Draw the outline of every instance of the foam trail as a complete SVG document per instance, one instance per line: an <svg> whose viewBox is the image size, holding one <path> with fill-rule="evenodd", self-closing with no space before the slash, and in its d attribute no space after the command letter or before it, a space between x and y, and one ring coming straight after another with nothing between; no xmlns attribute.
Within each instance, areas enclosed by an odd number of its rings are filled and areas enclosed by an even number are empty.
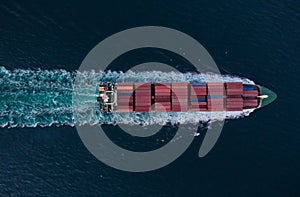
<svg viewBox="0 0 300 197"><path fill-rule="evenodd" d="M65 70L21 70L23 69L8 70L4 67L0 67L0 127L33 127L40 126L42 127L54 125L59 126L63 125L102 124L141 124L145 125L170 123L175 124L179 123L181 124L192 123L197 124L201 121L217 120L223 117L222 112L204 113L205 112L182 113L114 113L108 114L98 113L96 102L96 88L99 82L154 82L197 81L201 82L203 79L200 74L194 73L175 73L177 72L166 73L158 71L136 73L131 71L125 73L121 72L69 72ZM234 76L222 75L224 81L242 81L243 83L254 84L251 80ZM253 111L248 110L241 112L226 112L226 118L237 118L248 115ZM214 81L218 80L218 76L214 74L205 74L206 81ZM73 93L75 76L80 87L80 91ZM79 94L80 101L74 100L72 104L72 94ZM76 114L76 118L74 118L73 111L74 105L80 113Z"/></svg>

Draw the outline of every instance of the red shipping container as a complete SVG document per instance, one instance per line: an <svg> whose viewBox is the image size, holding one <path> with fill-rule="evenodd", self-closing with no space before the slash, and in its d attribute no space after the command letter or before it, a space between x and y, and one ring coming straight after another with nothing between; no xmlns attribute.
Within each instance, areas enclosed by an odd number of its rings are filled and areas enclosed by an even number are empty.
<svg viewBox="0 0 300 197"><path fill-rule="evenodd" d="M162 102L155 102L156 105L171 105L170 101L164 101Z"/></svg>
<svg viewBox="0 0 300 197"><path fill-rule="evenodd" d="M234 104L226 105L226 108L230 108L239 107L243 107L243 103L238 103L240 104Z"/></svg>
<svg viewBox="0 0 300 197"><path fill-rule="evenodd" d="M187 100L188 99L188 95L172 95L173 100L174 99L178 99L176 98L181 99L186 99Z"/></svg>
<svg viewBox="0 0 300 197"><path fill-rule="evenodd" d="M158 103L162 104L169 104L170 106L170 101L165 101L161 102ZM156 103L157 103L157 102L156 101Z"/></svg>
<svg viewBox="0 0 300 197"><path fill-rule="evenodd" d="M136 97L135 102L138 103L151 103L151 98L149 97Z"/></svg>
<svg viewBox="0 0 300 197"><path fill-rule="evenodd" d="M135 92L144 93L151 92L151 90L149 89L136 89Z"/></svg>
<svg viewBox="0 0 300 197"><path fill-rule="evenodd" d="M243 106L243 102L238 102L240 103L227 103L226 105L227 107L236 106Z"/></svg>
<svg viewBox="0 0 300 197"><path fill-rule="evenodd" d="M233 101L237 102L241 102L244 100L240 97L232 98L228 97L226 98L227 102Z"/></svg>
<svg viewBox="0 0 300 197"><path fill-rule="evenodd" d="M214 90L209 89L207 95L224 95L224 91L222 90L216 90L212 89Z"/></svg>
<svg viewBox="0 0 300 197"><path fill-rule="evenodd" d="M144 96L151 97L151 93L150 92L148 93L136 93L135 96L136 97Z"/></svg>
<svg viewBox="0 0 300 197"><path fill-rule="evenodd" d="M149 109L152 107L149 105L135 105L135 109L142 109L147 108L145 109Z"/></svg>
<svg viewBox="0 0 300 197"><path fill-rule="evenodd" d="M150 90L141 90L139 89L134 91L137 93L148 93L152 91Z"/></svg>
<svg viewBox="0 0 300 197"><path fill-rule="evenodd" d="M169 83L155 83L155 86L165 86L170 87L171 84Z"/></svg>
<svg viewBox="0 0 300 197"><path fill-rule="evenodd" d="M173 107L174 106L179 105L188 105L188 102L172 102Z"/></svg>
<svg viewBox="0 0 300 197"><path fill-rule="evenodd" d="M155 96L169 96L170 97L171 96L170 93L164 92L166 93L155 93Z"/></svg>
<svg viewBox="0 0 300 197"><path fill-rule="evenodd" d="M170 95L155 95L155 99L160 98L166 98L170 99L171 98Z"/></svg>
<svg viewBox="0 0 300 197"><path fill-rule="evenodd" d="M208 87L207 90L210 91L223 91L226 90L222 87Z"/></svg>
<svg viewBox="0 0 300 197"><path fill-rule="evenodd" d="M219 108L213 107L207 107L207 110L210 111L226 111L225 108L217 107Z"/></svg>
<svg viewBox="0 0 300 197"><path fill-rule="evenodd" d="M208 102L207 105L208 108L224 108L224 104L221 102L211 102L213 103Z"/></svg>
<svg viewBox="0 0 300 197"><path fill-rule="evenodd" d="M170 86L155 86L155 90L170 90L171 89Z"/></svg>
<svg viewBox="0 0 300 197"><path fill-rule="evenodd" d="M242 95L243 93L242 89L236 91L234 90L235 91L230 90L229 92L227 89L226 94L229 95Z"/></svg>
<svg viewBox="0 0 300 197"><path fill-rule="evenodd" d="M135 105L138 106L149 106L152 104L149 102L136 102Z"/></svg>
<svg viewBox="0 0 300 197"><path fill-rule="evenodd" d="M135 106L150 106L152 104L150 103L135 103Z"/></svg>
<svg viewBox="0 0 300 197"><path fill-rule="evenodd" d="M141 93L143 94L138 93L136 95L135 93L135 98L138 99L141 97L144 97L151 98L151 94L147 93Z"/></svg>
<svg viewBox="0 0 300 197"><path fill-rule="evenodd" d="M139 87L134 89L136 90L134 91L151 91L151 88L149 87Z"/></svg>
<svg viewBox="0 0 300 197"><path fill-rule="evenodd" d="M178 105L180 104L175 104L177 105L172 105L172 108L181 108L179 107L184 108L188 108L190 106L186 104Z"/></svg>
<svg viewBox="0 0 300 197"><path fill-rule="evenodd" d="M258 96L258 91L256 90L247 90L243 91L243 96L246 97L254 97Z"/></svg>
<svg viewBox="0 0 300 197"><path fill-rule="evenodd" d="M241 82L227 82L225 83L226 87L243 87L243 83Z"/></svg>
<svg viewBox="0 0 300 197"><path fill-rule="evenodd" d="M155 92L171 92L171 90L169 89L155 89Z"/></svg>
<svg viewBox="0 0 300 197"><path fill-rule="evenodd" d="M224 103L224 100L222 99L216 98L218 99L212 99L208 98L207 101L209 103Z"/></svg>
<svg viewBox="0 0 300 197"><path fill-rule="evenodd" d="M172 90L179 91L189 90L188 89L188 88L186 85L185 87L183 86L181 87L172 87Z"/></svg>
<svg viewBox="0 0 300 197"><path fill-rule="evenodd" d="M144 109L149 109L152 107L149 105L135 105L136 110L137 108Z"/></svg>
<svg viewBox="0 0 300 197"><path fill-rule="evenodd" d="M182 100L176 100L172 99L172 104L187 104L188 102L186 99Z"/></svg>
<svg viewBox="0 0 300 197"><path fill-rule="evenodd" d="M222 109L222 110L226 108L224 106L216 105L207 105L207 108L210 109Z"/></svg>
<svg viewBox="0 0 300 197"><path fill-rule="evenodd" d="M159 86L155 85L155 89L170 89L170 86Z"/></svg>
<svg viewBox="0 0 300 197"><path fill-rule="evenodd" d="M182 99L188 99L188 95L172 95L172 98L177 99L175 98Z"/></svg>
<svg viewBox="0 0 300 197"><path fill-rule="evenodd" d="M140 97L139 99L136 98L135 102L138 103L151 103L151 99L148 97L142 98L144 97Z"/></svg>
<svg viewBox="0 0 300 197"><path fill-rule="evenodd" d="M255 107L258 105L258 101L255 99L251 100L244 100L244 106Z"/></svg>
<svg viewBox="0 0 300 197"><path fill-rule="evenodd" d="M151 103L151 101L149 100L136 100L135 104L138 105L145 104L150 105Z"/></svg>
<svg viewBox="0 0 300 197"><path fill-rule="evenodd" d="M186 97L187 98L188 97L188 93L186 92L173 92L170 94L174 97L177 97L175 96L180 97Z"/></svg>
<svg viewBox="0 0 300 197"><path fill-rule="evenodd" d="M243 102L242 98L241 100L228 100L227 98L226 103L243 103Z"/></svg>
<svg viewBox="0 0 300 197"><path fill-rule="evenodd" d="M235 87L237 88L233 87L229 87L231 88L227 88L226 91L241 91L242 90L243 92L243 88L241 87Z"/></svg>
<svg viewBox="0 0 300 197"><path fill-rule="evenodd" d="M188 93L188 89L173 89L171 90L172 94L174 94L187 95Z"/></svg>
<svg viewBox="0 0 300 197"><path fill-rule="evenodd" d="M224 89L224 85L223 84L217 85L211 85L207 84L207 88L210 89L221 89L219 90Z"/></svg>
<svg viewBox="0 0 300 197"><path fill-rule="evenodd" d="M151 90L149 89L136 89L135 92L141 92L139 93L147 92L151 92Z"/></svg>
<svg viewBox="0 0 300 197"><path fill-rule="evenodd" d="M170 98L157 98L156 97L155 102L167 102L165 101L170 102L171 101Z"/></svg>

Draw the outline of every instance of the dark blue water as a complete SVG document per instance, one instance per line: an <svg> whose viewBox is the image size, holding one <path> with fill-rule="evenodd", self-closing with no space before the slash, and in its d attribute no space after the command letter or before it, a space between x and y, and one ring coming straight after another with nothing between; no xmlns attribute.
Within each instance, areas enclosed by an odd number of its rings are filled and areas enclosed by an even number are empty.
<svg viewBox="0 0 300 197"><path fill-rule="evenodd" d="M141 1L85 2L79 3L54 1L32 1L26 2L6 1L0 3L0 65L8 69L20 68L25 69L64 69L70 71L76 70L87 53L99 42L108 36L125 29L138 26L153 25L164 26L177 29L190 35L199 41L212 55L222 72L246 77L273 90L279 96L276 101L265 108L258 110L246 118L227 121L217 144L205 158L198 158L197 154L206 129L199 129L201 134L181 157L170 165L156 171L144 173L131 173L119 171L106 166L94 158L83 145L74 127L67 126L39 128L0 128L0 195L39 196L64 196L68 195L77 196L81 195L92 196L299 196L300 160L300 130L298 124L300 115L298 105L299 97L300 31L300 3L295 1L280 2L276 1L253 2L241 1L212 3L195 1L186 2L180 1ZM113 132L115 128L111 125L108 129Z"/></svg>

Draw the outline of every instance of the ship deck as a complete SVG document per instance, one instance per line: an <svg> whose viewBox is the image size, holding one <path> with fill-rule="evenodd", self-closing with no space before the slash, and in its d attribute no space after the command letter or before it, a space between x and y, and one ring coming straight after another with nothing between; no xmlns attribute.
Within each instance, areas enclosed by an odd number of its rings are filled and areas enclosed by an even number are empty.
<svg viewBox="0 0 300 197"><path fill-rule="evenodd" d="M189 112L236 111L241 111L244 109L258 108L260 104L259 92L259 87L255 85L244 84L241 82L214 82L200 83L196 82L192 83L182 82L175 82L173 83L119 83L106 86L111 88L106 90L104 85L99 85L99 90L104 88L105 90L99 93L98 101L100 102L100 109L106 109L103 111L132 112ZM103 93L109 95L110 101L104 102Z"/></svg>

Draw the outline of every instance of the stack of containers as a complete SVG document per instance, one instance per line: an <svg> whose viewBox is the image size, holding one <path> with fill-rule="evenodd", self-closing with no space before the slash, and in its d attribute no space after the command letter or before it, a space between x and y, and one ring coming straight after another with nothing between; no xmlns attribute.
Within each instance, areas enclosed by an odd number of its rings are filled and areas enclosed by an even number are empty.
<svg viewBox="0 0 300 197"><path fill-rule="evenodd" d="M155 111L158 112L170 112L171 110L171 93L170 84L168 83L156 83L155 86Z"/></svg>
<svg viewBox="0 0 300 197"><path fill-rule="evenodd" d="M131 83L118 83L117 90L117 111L120 112L132 112L133 110L133 84Z"/></svg>
<svg viewBox="0 0 300 197"><path fill-rule="evenodd" d="M258 103L258 101L256 97L258 96L258 90L255 90L254 87L244 87L243 90L244 103L244 107L257 107Z"/></svg>
<svg viewBox="0 0 300 197"><path fill-rule="evenodd" d="M177 112L186 112L188 109L188 83L186 82L175 82L177 83L172 83L172 111Z"/></svg>
<svg viewBox="0 0 300 197"><path fill-rule="evenodd" d="M151 84L149 83L135 83L135 111L138 112L147 112L151 111Z"/></svg>
<svg viewBox="0 0 300 197"><path fill-rule="evenodd" d="M255 90L254 87L244 87L243 90L243 96L246 97L257 97L258 95L258 90Z"/></svg>
<svg viewBox="0 0 300 197"><path fill-rule="evenodd" d="M207 82L207 88L208 92L207 97L207 107L208 111L224 111L224 83L222 82Z"/></svg>
<svg viewBox="0 0 300 197"><path fill-rule="evenodd" d="M190 111L207 111L207 101L206 103L207 88L205 83L201 83L193 82L191 84L190 102Z"/></svg>
<svg viewBox="0 0 300 197"><path fill-rule="evenodd" d="M242 96L243 92L243 86L242 82L226 82L225 87L226 85L226 97L227 95L226 102L226 110L229 111L242 111L243 109L243 100Z"/></svg>

